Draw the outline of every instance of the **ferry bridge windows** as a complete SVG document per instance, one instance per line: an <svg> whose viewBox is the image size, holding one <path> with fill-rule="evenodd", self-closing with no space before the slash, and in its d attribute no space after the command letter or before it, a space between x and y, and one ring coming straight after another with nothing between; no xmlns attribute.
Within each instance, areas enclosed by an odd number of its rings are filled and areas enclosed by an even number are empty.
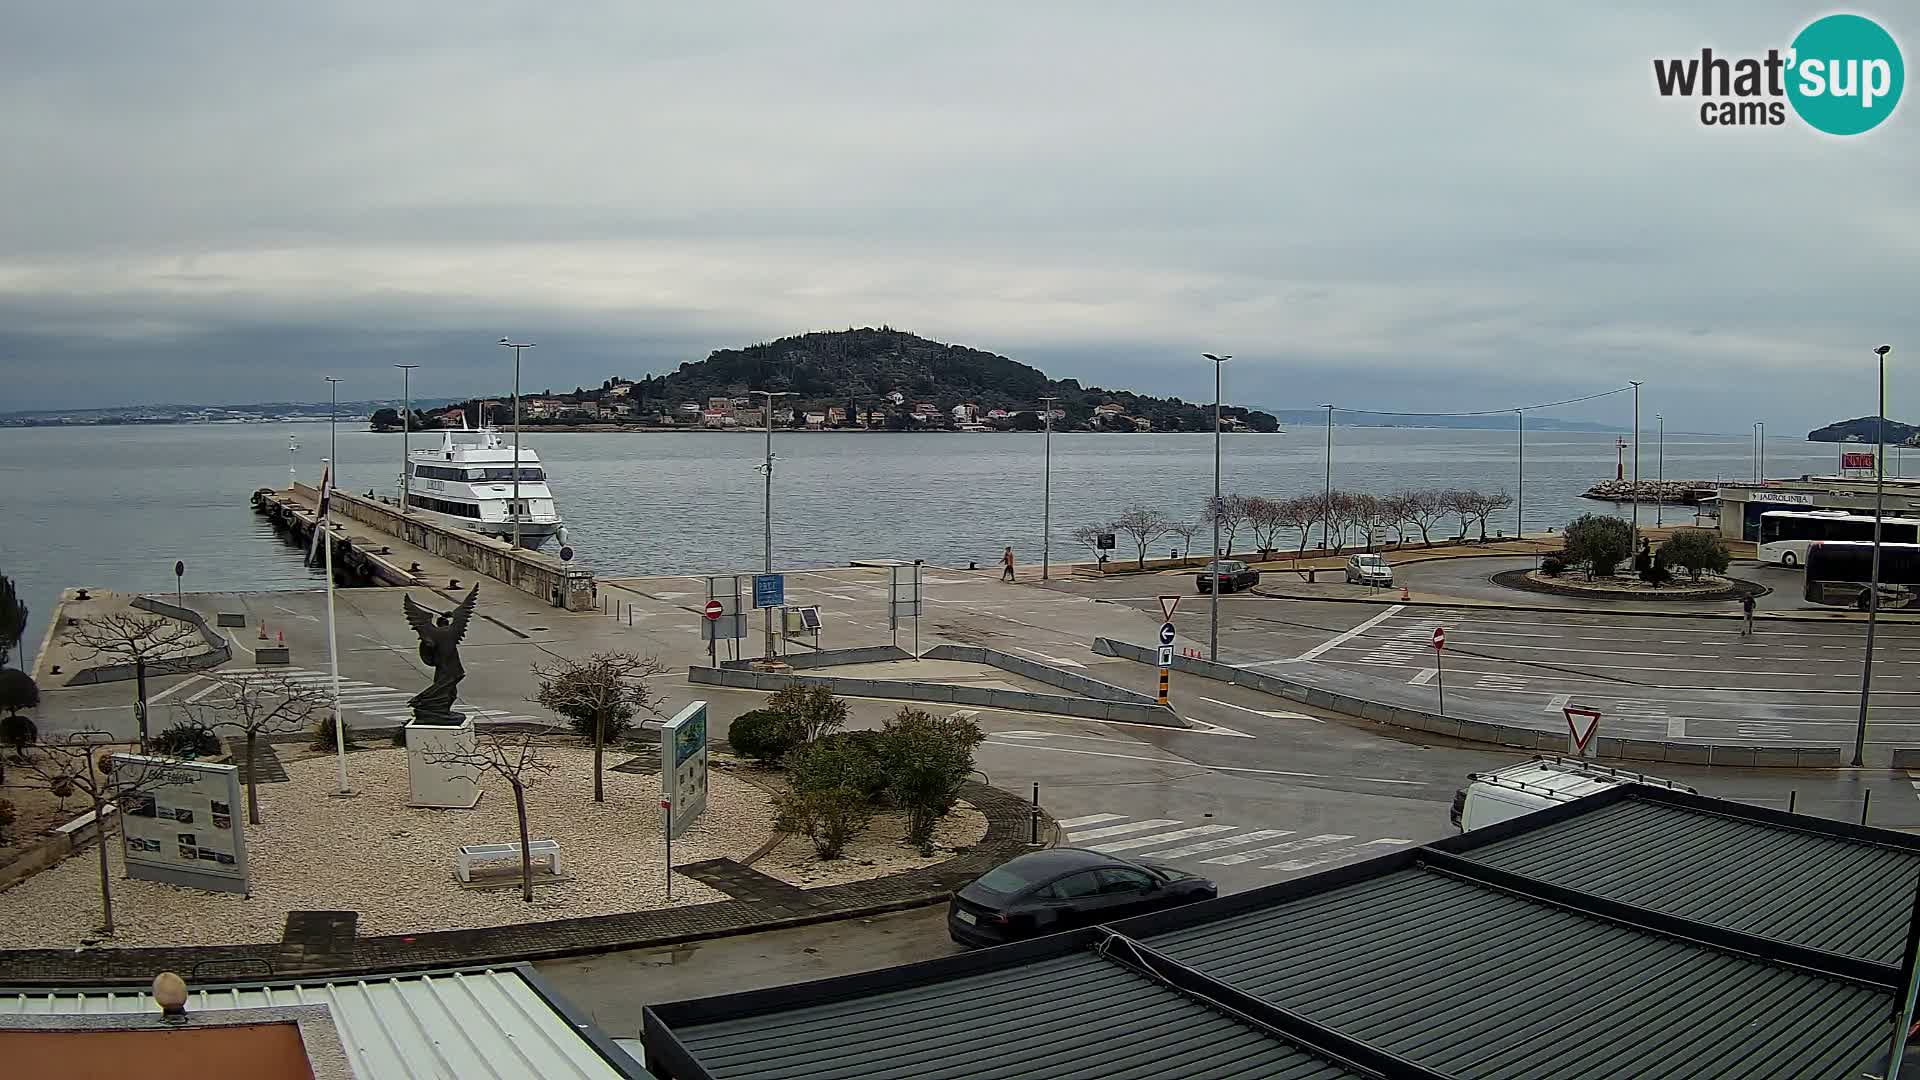
<svg viewBox="0 0 1920 1080"><path fill-rule="evenodd" d="M483 470L467 469L467 477L469 481L481 480L495 482L512 482L514 469L510 466L505 467L490 467ZM519 470L521 482L537 482L545 480L542 468L523 466Z"/></svg>
<svg viewBox="0 0 1920 1080"><path fill-rule="evenodd" d="M415 494L411 496L412 505L418 508L454 516L476 519L480 517L479 509L476 505L453 502Z"/></svg>

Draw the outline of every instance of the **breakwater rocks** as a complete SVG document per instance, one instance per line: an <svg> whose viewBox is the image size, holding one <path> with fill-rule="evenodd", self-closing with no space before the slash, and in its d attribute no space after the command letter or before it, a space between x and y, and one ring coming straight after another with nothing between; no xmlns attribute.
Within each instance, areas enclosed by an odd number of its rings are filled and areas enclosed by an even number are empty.
<svg viewBox="0 0 1920 1080"><path fill-rule="evenodd" d="M1597 483L1582 493L1581 497L1603 501L1624 502L1634 501L1636 497L1643 502L1662 502L1672 504L1694 505L1715 496L1718 487L1703 481L1666 481L1642 480L1637 483L1627 480L1614 480Z"/></svg>

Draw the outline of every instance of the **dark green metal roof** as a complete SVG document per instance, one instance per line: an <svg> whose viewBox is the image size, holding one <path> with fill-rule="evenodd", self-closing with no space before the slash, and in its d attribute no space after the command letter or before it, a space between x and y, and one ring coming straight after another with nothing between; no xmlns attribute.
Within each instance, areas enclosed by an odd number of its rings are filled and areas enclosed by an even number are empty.
<svg viewBox="0 0 1920 1080"><path fill-rule="evenodd" d="M882 972L650 1008L644 1016L650 1067L677 1080L769 1080L774 1077L1308 1077L1428 1080L1745 1080L1859 1076L1886 1049L1915 917L1920 838L1631 784L1415 849L1237 895L1086 930Z"/></svg>

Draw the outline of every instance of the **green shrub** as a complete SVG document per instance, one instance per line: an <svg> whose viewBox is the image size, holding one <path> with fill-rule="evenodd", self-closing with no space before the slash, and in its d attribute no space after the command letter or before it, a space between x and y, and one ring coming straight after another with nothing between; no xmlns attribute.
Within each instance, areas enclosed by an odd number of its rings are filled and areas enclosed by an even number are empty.
<svg viewBox="0 0 1920 1080"><path fill-rule="evenodd" d="M888 796L908 814L908 840L925 853L931 853L933 828L939 818L949 812L958 798L959 789L973 771L973 750L986 738L975 722L960 716L936 717L905 706L884 728L885 763L889 779Z"/></svg>
<svg viewBox="0 0 1920 1080"><path fill-rule="evenodd" d="M188 759L218 756L222 751L220 740L210 729L191 721L183 720L174 724L148 740L148 752L163 756Z"/></svg>
<svg viewBox="0 0 1920 1080"><path fill-rule="evenodd" d="M774 795L775 827L782 832L807 835L820 859L834 859L840 856L847 841L867 826L871 819L871 807L858 788L845 785L791 789Z"/></svg>
<svg viewBox="0 0 1920 1080"><path fill-rule="evenodd" d="M1605 577L1612 576L1619 564L1633 556L1632 528L1626 521L1608 516L1590 514L1581 516L1568 524L1564 531L1564 544L1568 559L1587 565L1590 576Z"/></svg>
<svg viewBox="0 0 1920 1080"><path fill-rule="evenodd" d="M330 714L321 717L313 724L311 746L320 750L335 751L339 748L336 742L334 717ZM346 749L355 749L353 725L341 718L340 723L346 742Z"/></svg>
<svg viewBox="0 0 1920 1080"><path fill-rule="evenodd" d="M884 738L879 732L844 732L830 735L792 750L785 759L790 787L795 790L815 790L844 787L857 791L866 802L872 803L881 799L889 787L888 763L883 754Z"/></svg>
<svg viewBox="0 0 1920 1080"><path fill-rule="evenodd" d="M1697 581L1703 573L1724 574L1730 564L1730 555L1726 544L1714 530L1698 528L1683 528L1676 531L1659 549L1660 558L1669 564L1687 569L1692 579Z"/></svg>
<svg viewBox="0 0 1920 1080"><path fill-rule="evenodd" d="M729 725L727 742L734 753L751 759L762 764L774 764L784 758L799 743L794 727L783 717L768 708L751 710L735 718Z"/></svg>
<svg viewBox="0 0 1920 1080"><path fill-rule="evenodd" d="M1557 556L1546 556L1542 561L1540 567L1541 573L1549 577L1558 577L1565 572L1567 565L1564 559Z"/></svg>
<svg viewBox="0 0 1920 1080"><path fill-rule="evenodd" d="M37 741L37 727L32 719L18 714L0 717L0 742L12 749L16 757L24 753L27 746Z"/></svg>
<svg viewBox="0 0 1920 1080"><path fill-rule="evenodd" d="M830 689L824 685L795 683L776 693L769 699L766 709L782 717L793 726L795 743L813 742L845 725L849 708L845 702L834 697Z"/></svg>
<svg viewBox="0 0 1920 1080"><path fill-rule="evenodd" d="M11 830L16 818L15 805L9 800L0 798L0 843L7 843L11 841Z"/></svg>

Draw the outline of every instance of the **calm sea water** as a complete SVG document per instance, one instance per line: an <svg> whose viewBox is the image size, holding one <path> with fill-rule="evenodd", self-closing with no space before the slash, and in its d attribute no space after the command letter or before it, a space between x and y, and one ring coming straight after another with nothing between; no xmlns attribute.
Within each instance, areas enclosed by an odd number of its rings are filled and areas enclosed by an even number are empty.
<svg viewBox="0 0 1920 1080"><path fill-rule="evenodd" d="M287 484L291 434L301 478L313 482L330 438L327 424L267 424L0 430L0 572L13 576L33 610L26 652L36 650L54 595L71 584L163 592L174 588L173 562L185 561L187 590L259 590L308 587L317 579L247 506L253 489ZM844 564L848 559L892 557L989 566L1009 543L1022 561L1039 559L1042 527L1042 436L1038 434L775 434L774 561L785 566ZM752 570L761 564L763 438L749 434L553 434L526 436L547 466L579 558L602 574ZM1086 558L1068 539L1070 532L1138 500L1184 519L1197 518L1212 485L1213 441L1209 435L1055 434L1052 444L1053 558ZM1335 486L1381 493L1408 486L1519 487L1513 432L1336 427L1332 457ZM1590 483L1614 475L1614 435L1530 432L1526 447L1526 526L1562 525L1573 514L1607 507L1576 498ZM1223 441L1223 487L1228 491L1286 496L1320 490L1326 478L1324 429L1306 428L1273 435L1233 435ZM1748 437L1667 435L1664 474L1671 479L1745 479L1753 471ZM392 494L399 474L400 437L341 427L336 431L343 486ZM1833 446L1769 439L1767 471L1776 477L1833 468ZM1656 474L1656 442L1643 443L1641 476ZM430 435L415 435L416 446L438 444ZM1513 529L1512 512L1496 528Z"/></svg>

